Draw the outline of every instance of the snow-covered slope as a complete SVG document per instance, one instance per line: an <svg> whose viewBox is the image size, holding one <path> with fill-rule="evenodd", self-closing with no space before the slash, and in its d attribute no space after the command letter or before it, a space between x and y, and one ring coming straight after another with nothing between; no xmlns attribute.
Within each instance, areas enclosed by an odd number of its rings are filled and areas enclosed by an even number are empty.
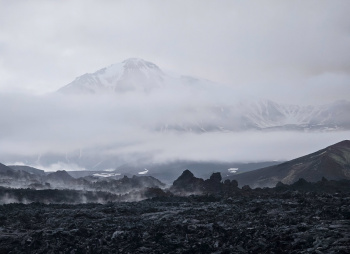
<svg viewBox="0 0 350 254"><path fill-rule="evenodd" d="M137 91L148 92L153 90L171 85L178 85L182 84L191 85L198 83L206 84L211 82L204 80L199 80L193 77L177 75L172 73L161 70L156 64L137 58L131 58L121 62L99 70L93 73L87 73L77 78L72 82L58 90L59 92L67 94L84 94L107 93L113 92L120 93L131 91Z"/></svg>
<svg viewBox="0 0 350 254"><path fill-rule="evenodd" d="M255 102L247 103L239 105L236 110L241 111L242 122L248 126L253 128L262 129L272 128L277 129L292 129L307 130L320 129L325 130L348 129L350 126L350 116L348 113L350 109L350 102L346 101L339 101L330 104L319 106L311 106L289 105L281 104L268 100L261 100Z"/></svg>
<svg viewBox="0 0 350 254"><path fill-rule="evenodd" d="M197 114L194 112L193 119L175 122L165 123L155 127L160 131L166 132L167 131L203 132L222 131L226 132L231 131L258 130L284 130L307 131L325 131L350 130L350 101L338 101L333 103L320 106L311 106L289 105L280 104L269 100L259 100L257 101L244 101L230 105L223 105L209 106L204 110L207 114Z"/></svg>

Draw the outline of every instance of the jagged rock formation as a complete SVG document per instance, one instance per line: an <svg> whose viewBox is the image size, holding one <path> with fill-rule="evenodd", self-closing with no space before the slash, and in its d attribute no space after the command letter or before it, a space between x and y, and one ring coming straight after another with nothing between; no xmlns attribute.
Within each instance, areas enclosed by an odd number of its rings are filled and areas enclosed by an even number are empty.
<svg viewBox="0 0 350 254"><path fill-rule="evenodd" d="M187 169L186 169L179 178L174 181L170 191L172 191L176 193L182 193L180 192L187 193L202 193L204 189L204 180L199 178L197 178L193 175L194 174Z"/></svg>
<svg viewBox="0 0 350 254"><path fill-rule="evenodd" d="M204 190L208 193L218 193L222 192L223 188L223 184L221 182L222 178L220 173L216 172L218 173L213 173L210 177L210 178L204 181Z"/></svg>
<svg viewBox="0 0 350 254"><path fill-rule="evenodd" d="M170 191L178 195L201 194L226 194L233 193L238 190L238 185L237 181L231 181L227 179L223 184L222 179L220 172L217 172L212 174L209 179L205 180L195 177L192 172L187 169L182 174L179 178L174 181L172 187L171 185Z"/></svg>

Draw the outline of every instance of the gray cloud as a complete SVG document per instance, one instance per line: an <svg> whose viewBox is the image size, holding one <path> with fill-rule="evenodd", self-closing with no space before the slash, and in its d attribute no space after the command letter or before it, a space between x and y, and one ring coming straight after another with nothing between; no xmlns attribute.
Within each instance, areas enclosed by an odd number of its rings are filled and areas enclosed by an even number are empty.
<svg viewBox="0 0 350 254"><path fill-rule="evenodd" d="M7 106L0 108L0 128L1 156L0 161L4 163L25 162L48 169L74 169L86 167L90 169L105 160L115 160L107 166L114 167L126 162L147 161L160 163L180 159L206 161L240 161L282 160L291 159L309 153L345 139L349 138L349 131L337 132L313 132L307 133L287 131L272 132L266 131L214 132L203 133L170 131L164 132L156 131L153 127L164 123L175 124L184 121L198 121L209 114L206 110L201 111L201 106L205 106L208 101L205 97L190 100L190 95L178 94L167 95L168 91L162 93L150 94L137 93L97 97L86 96L82 97L54 95L46 96L0 95L1 102ZM78 164L80 157L88 158L88 162ZM130 104L130 96L134 100ZM193 106L199 109L193 111ZM167 103L163 102L167 97Z"/></svg>
<svg viewBox="0 0 350 254"><path fill-rule="evenodd" d="M349 62L350 54L349 31L350 18L347 12L350 6L349 1L294 1L290 2L262 1L255 2L229 1L212 2L208 1L145 1L139 2L129 1L40 1L1 1L0 16L1 31L0 36L0 91L23 91L41 93L53 91L66 84L85 72L92 72L107 65L135 56L150 60L162 67L186 74L190 74L229 84L236 88L237 92L271 96L283 100L293 95L293 99L305 100L316 91L317 98L313 100L330 100L344 98L344 92L349 94L350 68Z"/></svg>

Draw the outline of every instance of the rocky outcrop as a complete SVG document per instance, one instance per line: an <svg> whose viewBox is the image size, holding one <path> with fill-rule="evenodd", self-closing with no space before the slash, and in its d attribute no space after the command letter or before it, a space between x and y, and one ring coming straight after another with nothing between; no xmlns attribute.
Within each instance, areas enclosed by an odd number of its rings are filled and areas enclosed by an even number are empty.
<svg viewBox="0 0 350 254"><path fill-rule="evenodd" d="M229 196L241 190L238 187L238 183L236 180L232 180L226 179L223 183L222 180L221 173L217 172L212 174L209 179L205 180L195 177L192 172L187 169L182 174L177 180L175 180L170 190L172 192L177 195L185 195L196 194L215 194Z"/></svg>
<svg viewBox="0 0 350 254"><path fill-rule="evenodd" d="M220 173L213 173L210 177L210 178L204 181L204 189L206 193L221 193L223 190L223 185L221 182L222 178Z"/></svg>
<svg viewBox="0 0 350 254"><path fill-rule="evenodd" d="M173 192L178 194L183 193L187 193L191 194L196 193L202 193L204 190L204 180L200 178L197 178L193 175L194 174L187 169L181 174L181 176L174 181L172 186L170 190Z"/></svg>

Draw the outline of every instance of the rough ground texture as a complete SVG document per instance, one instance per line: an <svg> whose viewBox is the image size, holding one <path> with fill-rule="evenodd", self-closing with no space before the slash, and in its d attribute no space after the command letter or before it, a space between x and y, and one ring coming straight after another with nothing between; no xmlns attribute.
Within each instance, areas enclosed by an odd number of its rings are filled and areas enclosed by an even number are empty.
<svg viewBox="0 0 350 254"><path fill-rule="evenodd" d="M9 204L0 206L0 253L195 253L350 253L350 194L320 194L289 191L271 194L248 193L225 198L217 196L159 197L140 202L68 205L60 204Z"/></svg>

